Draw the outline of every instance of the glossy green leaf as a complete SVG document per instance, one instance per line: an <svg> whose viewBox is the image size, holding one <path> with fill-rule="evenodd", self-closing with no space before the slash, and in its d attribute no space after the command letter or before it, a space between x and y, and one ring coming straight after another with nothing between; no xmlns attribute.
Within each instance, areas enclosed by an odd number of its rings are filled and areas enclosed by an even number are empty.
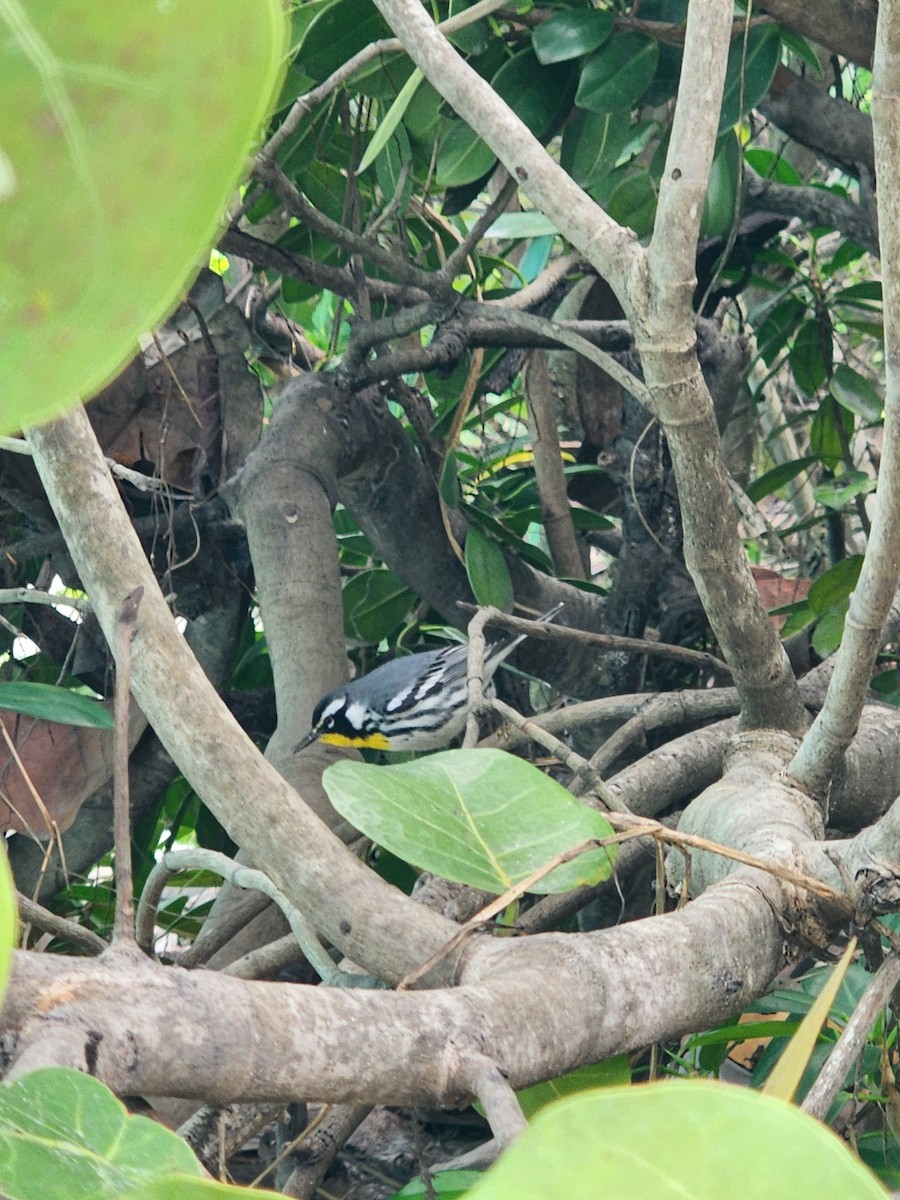
<svg viewBox="0 0 900 1200"><path fill-rule="evenodd" d="M821 614L838 602L846 600L856 587L863 560L861 555L852 555L838 562L813 583L808 594L808 603Z"/></svg>
<svg viewBox="0 0 900 1200"><path fill-rule="evenodd" d="M448 39L459 51L468 56L480 55L490 47L491 31L490 21L483 18L469 24L449 35ZM448 15L452 17L464 12L474 4L475 0L450 0L449 11Z"/></svg>
<svg viewBox="0 0 900 1200"><path fill-rule="evenodd" d="M506 611L511 611L514 603L514 592L506 560L498 543L474 523L467 532L464 551L466 572L474 595L479 604L490 605Z"/></svg>
<svg viewBox="0 0 900 1200"><path fill-rule="evenodd" d="M288 30L280 0L198 0L189 4L111 4L88 0L27 4L6 0L0 6L0 109L4 114L1 160L7 164L7 182L0 206L0 311L4 315L0 348L0 433L39 422L97 391L135 353L140 335L163 320L189 285L223 221L224 212L280 84Z"/></svg>
<svg viewBox="0 0 900 1200"><path fill-rule="evenodd" d="M74 1069L52 1068L37 1071L0 1089L0 1193L9 1200L44 1200L56 1196L71 1200L118 1200L128 1189L173 1172L200 1177L203 1170L186 1143L170 1130L142 1116L130 1116L121 1102L99 1081Z"/></svg>
<svg viewBox="0 0 900 1200"><path fill-rule="evenodd" d="M843 362L836 367L829 389L833 397L844 407L860 416L866 423L875 424L881 420L883 413L883 398L871 381Z"/></svg>
<svg viewBox="0 0 900 1200"><path fill-rule="evenodd" d="M109 730L113 728L112 714L95 698L64 688L41 683L23 682L0 683L0 709L21 713L31 717L71 725Z"/></svg>
<svg viewBox="0 0 900 1200"><path fill-rule="evenodd" d="M824 313L818 319L814 318L804 321L798 329L789 354L789 362L796 383L807 396L812 397L825 382L831 372L833 351L830 325Z"/></svg>
<svg viewBox="0 0 900 1200"><path fill-rule="evenodd" d="M627 175L613 190L606 205L609 215L620 224L630 227L639 237L646 237L651 233L655 216L657 201L657 191L648 171L638 170Z"/></svg>
<svg viewBox="0 0 900 1200"><path fill-rule="evenodd" d="M542 67L531 49L525 49L506 61L492 77L491 83L497 93L537 137L543 135L569 102L572 71L566 63ZM496 158L475 132L460 121L452 126L441 146L437 167L437 180L441 186L459 186L477 181L492 168Z"/></svg>
<svg viewBox="0 0 900 1200"><path fill-rule="evenodd" d="M499 750L453 750L394 766L378 766L345 760L328 767L323 776L324 787L337 812L368 837L401 858L442 877L500 894L521 882L557 855L588 840L608 837L612 831L606 819L576 800L559 784L523 760ZM532 887L540 894L560 892L609 877L614 858L602 847L557 868Z"/></svg>
<svg viewBox="0 0 900 1200"><path fill-rule="evenodd" d="M818 464L818 459L813 457L803 457L780 464L766 472L747 485L746 492L747 496L755 503L780 490L800 474Z"/></svg>
<svg viewBox="0 0 900 1200"><path fill-rule="evenodd" d="M719 128L720 133L733 126L764 97L770 86L781 57L781 41L777 27L772 24L763 24L751 29L746 43L746 57L744 57L744 39L740 36L733 39L729 52Z"/></svg>
<svg viewBox="0 0 900 1200"><path fill-rule="evenodd" d="M391 31L371 0L336 0L316 14L309 26L296 59L297 64L314 80L323 81L347 61L372 42L391 36Z"/></svg>
<svg viewBox="0 0 900 1200"><path fill-rule="evenodd" d="M876 1179L826 1127L785 1102L746 1089L702 1080L677 1080L638 1088L604 1089L565 1099L540 1112L526 1131L470 1191L470 1200L545 1200L549 1197L564 1197L568 1200L596 1200L599 1195L640 1200L767 1200L785 1195L786 1182L796 1200L885 1200L886 1193ZM752 1164L752 1169L735 1170L735 1163Z"/></svg>
<svg viewBox="0 0 900 1200"><path fill-rule="evenodd" d="M558 231L553 223L541 213L534 211L504 213L489 227L484 236L488 238L503 239L539 238L549 234L556 235Z"/></svg>
<svg viewBox="0 0 900 1200"><path fill-rule="evenodd" d="M598 183L614 166L631 134L630 110L624 109L616 112L594 113L577 109L564 128L560 156L561 165L579 185L586 188Z"/></svg>
<svg viewBox="0 0 900 1200"><path fill-rule="evenodd" d="M614 112L637 102L650 85L656 71L659 49L657 41L643 33L627 32L614 36L587 61L582 71L575 102L579 107L595 112Z"/></svg>
<svg viewBox="0 0 900 1200"><path fill-rule="evenodd" d="M842 510L858 496L875 490L878 481L860 470L850 470L832 479L824 481L816 486L814 490L816 500L821 504L839 511Z"/></svg>
<svg viewBox="0 0 900 1200"><path fill-rule="evenodd" d="M407 109L424 77L419 69L415 69L380 122L358 166L358 174L364 172L382 151L405 115Z"/></svg>
<svg viewBox="0 0 900 1200"><path fill-rule="evenodd" d="M740 152L737 136L730 130L719 139L710 171L701 224L701 234L706 237L727 237L736 218L736 199L740 176Z"/></svg>
<svg viewBox="0 0 900 1200"><path fill-rule="evenodd" d="M614 21L613 11L588 8L561 11L539 24L533 35L533 46L539 61L544 65L576 58L595 50L607 40L612 32Z"/></svg>
<svg viewBox="0 0 900 1200"><path fill-rule="evenodd" d="M845 444L852 435L854 423L853 414L838 404L830 394L823 398L810 426L810 449L826 465L833 468L842 462Z"/></svg>
<svg viewBox="0 0 900 1200"><path fill-rule="evenodd" d="M462 186L483 179L493 168L498 160L487 145L468 125L461 121L455 121L442 140L437 162L436 177L438 184L446 188Z"/></svg>
<svg viewBox="0 0 900 1200"><path fill-rule="evenodd" d="M551 1103L563 1097L599 1087L620 1087L631 1083L631 1065L627 1054L621 1054L598 1063L588 1064L564 1075L517 1092L517 1098L525 1116L529 1120L539 1111Z"/></svg>
<svg viewBox="0 0 900 1200"><path fill-rule="evenodd" d="M757 335L757 343L760 354L767 366L771 366L786 348L792 336L802 320L809 312L808 306L794 296L789 296L774 307L767 315L760 326Z"/></svg>
<svg viewBox="0 0 900 1200"><path fill-rule="evenodd" d="M836 293L833 299L836 305L864 308L868 310L880 310L883 302L882 287L881 282L877 280L870 280L849 286Z"/></svg>
<svg viewBox="0 0 900 1200"><path fill-rule="evenodd" d="M845 600L835 605L822 614L818 620L811 636L811 643L814 650L821 658L825 658L834 653L840 645L842 640L849 603Z"/></svg>
<svg viewBox="0 0 900 1200"><path fill-rule="evenodd" d="M407 616L415 600L414 594L387 569L377 568L357 573L352 576L343 587L344 626L346 637L376 646L384 638L395 632Z"/></svg>
<svg viewBox="0 0 900 1200"><path fill-rule="evenodd" d="M744 162L763 178L794 186L801 186L804 180L794 166L781 154L771 150L759 147L748 147L744 152Z"/></svg>

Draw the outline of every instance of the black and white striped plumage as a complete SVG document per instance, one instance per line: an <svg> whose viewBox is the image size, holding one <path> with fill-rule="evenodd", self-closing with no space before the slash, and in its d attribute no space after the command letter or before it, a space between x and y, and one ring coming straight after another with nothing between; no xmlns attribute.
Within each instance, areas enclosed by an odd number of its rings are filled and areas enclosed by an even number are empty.
<svg viewBox="0 0 900 1200"><path fill-rule="evenodd" d="M314 710L312 729L295 748L295 753L319 738L328 743L386 750L431 750L445 747L464 730L466 718L468 645L460 644L393 660L334 691L319 701ZM488 645L484 663L484 683L488 683L500 663L523 641L527 634L506 637ZM550 620L562 609L561 603L539 619Z"/></svg>

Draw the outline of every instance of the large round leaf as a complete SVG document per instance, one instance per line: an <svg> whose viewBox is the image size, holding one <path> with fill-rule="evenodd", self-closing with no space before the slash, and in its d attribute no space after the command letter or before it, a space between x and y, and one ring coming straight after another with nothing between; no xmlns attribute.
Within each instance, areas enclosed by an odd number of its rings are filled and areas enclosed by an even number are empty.
<svg viewBox="0 0 900 1200"><path fill-rule="evenodd" d="M564 1197L568 1200L594 1200L598 1195L643 1200L761 1200L789 1196L794 1200L883 1200L887 1194L873 1176L828 1129L789 1104L747 1089L692 1079L640 1087L604 1089L560 1101L541 1111L523 1135L469 1193L471 1200L544 1200L548 1197Z"/></svg>
<svg viewBox="0 0 900 1200"><path fill-rule="evenodd" d="M0 432L35 423L96 392L135 351L139 334L159 323L176 303L209 248L279 83L287 30L280 0L194 0L190 3L123 4L108 0L51 0L29 3L7 0L0 7L0 109L4 114L1 156L6 184L0 190L0 378Z"/></svg>
<svg viewBox="0 0 900 1200"><path fill-rule="evenodd" d="M613 832L605 818L573 798L561 785L524 761L499 750L455 750L392 766L377 766L344 760L329 767L322 778L327 793L336 810L369 838L401 858L445 878L500 894L521 882L557 855L590 839L606 838ZM539 893L560 892L605 878L612 872L613 854L602 848L583 853L574 860L555 869L529 890Z"/></svg>

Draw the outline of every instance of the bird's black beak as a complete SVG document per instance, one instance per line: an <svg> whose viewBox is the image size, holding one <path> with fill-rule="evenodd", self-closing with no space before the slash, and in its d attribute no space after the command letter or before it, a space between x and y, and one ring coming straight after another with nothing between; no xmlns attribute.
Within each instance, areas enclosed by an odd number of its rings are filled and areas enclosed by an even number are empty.
<svg viewBox="0 0 900 1200"><path fill-rule="evenodd" d="M310 745L317 740L320 735L318 729L313 729L298 742L293 749L292 753L297 753Z"/></svg>

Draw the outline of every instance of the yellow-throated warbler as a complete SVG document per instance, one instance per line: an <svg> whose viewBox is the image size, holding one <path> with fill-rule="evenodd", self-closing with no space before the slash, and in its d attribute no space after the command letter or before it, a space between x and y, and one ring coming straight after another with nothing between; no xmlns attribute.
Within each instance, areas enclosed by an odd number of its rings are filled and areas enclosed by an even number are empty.
<svg viewBox="0 0 900 1200"><path fill-rule="evenodd" d="M295 753L319 739L327 743L384 750L431 750L446 746L464 729L466 719L468 645L459 644L396 659L326 695L315 707L312 730L293 748ZM509 635L487 645L484 661L484 681L487 685L500 663L529 635ZM564 605L558 604L538 619L551 621Z"/></svg>

